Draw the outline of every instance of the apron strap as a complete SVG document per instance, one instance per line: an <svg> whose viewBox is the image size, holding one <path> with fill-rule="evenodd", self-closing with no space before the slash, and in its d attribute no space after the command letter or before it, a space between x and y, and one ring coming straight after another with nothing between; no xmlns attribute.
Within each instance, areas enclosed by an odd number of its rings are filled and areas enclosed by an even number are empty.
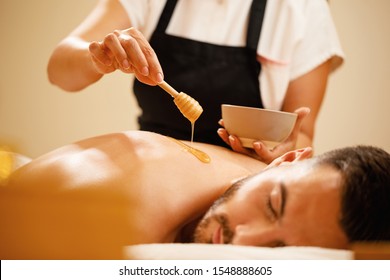
<svg viewBox="0 0 390 280"><path fill-rule="evenodd" d="M250 11L248 26L247 35L246 46L250 49L256 51L257 51L257 48L260 37L260 34L263 22L264 14L265 14L266 0L253 0Z"/></svg>
<svg viewBox="0 0 390 280"><path fill-rule="evenodd" d="M162 12L157 26L155 30L155 32L161 33L165 33L165 31L169 23L174 10L177 3L177 0L167 0L166 4Z"/></svg>

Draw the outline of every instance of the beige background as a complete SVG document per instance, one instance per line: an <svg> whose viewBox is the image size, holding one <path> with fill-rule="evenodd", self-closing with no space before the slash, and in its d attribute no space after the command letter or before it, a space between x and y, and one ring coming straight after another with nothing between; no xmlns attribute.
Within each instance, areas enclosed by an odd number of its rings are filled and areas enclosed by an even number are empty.
<svg viewBox="0 0 390 280"><path fill-rule="evenodd" d="M77 94L66 93L48 83L46 72L46 67L49 56L56 44L65 36L86 16L97 0L66 0L62 1L44 0L27 1L21 0L0 0L0 145L7 145L16 151L31 157L35 157L59 146L84 138L100 134L137 128L135 119L138 110L130 90L129 77L118 72L105 77L100 82ZM359 144L370 144L382 147L390 152L390 77L388 77L388 68L390 64L390 0L331 0L331 9L347 58L346 63L331 77L327 93L318 122L315 143L316 153L343 146Z"/></svg>

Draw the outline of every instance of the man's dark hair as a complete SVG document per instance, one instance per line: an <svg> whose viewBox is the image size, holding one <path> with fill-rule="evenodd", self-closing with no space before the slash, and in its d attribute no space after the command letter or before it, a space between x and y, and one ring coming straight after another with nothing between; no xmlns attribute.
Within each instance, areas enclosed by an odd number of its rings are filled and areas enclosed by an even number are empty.
<svg viewBox="0 0 390 280"><path fill-rule="evenodd" d="M337 169L342 174L344 183L342 187L341 208L341 212L340 223L350 242L363 242L368 241L373 242L390 240L390 154L380 148L369 146L357 146L333 150L318 157L318 164L326 163Z"/></svg>

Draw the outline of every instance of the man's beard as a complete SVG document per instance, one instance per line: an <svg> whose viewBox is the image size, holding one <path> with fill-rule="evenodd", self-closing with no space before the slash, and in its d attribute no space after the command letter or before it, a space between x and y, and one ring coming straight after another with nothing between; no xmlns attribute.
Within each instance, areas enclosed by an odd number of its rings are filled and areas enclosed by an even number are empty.
<svg viewBox="0 0 390 280"><path fill-rule="evenodd" d="M222 228L223 241L224 244L230 244L234 237L234 231L232 230L227 216L222 214L214 214L217 208L225 204L234 196L238 189L242 186L244 182L248 180L256 174L243 178L237 181L224 192L213 204L208 211L200 221L195 229L193 237L193 242L198 243L212 243L212 236L207 236L206 232L211 222L214 221Z"/></svg>
<svg viewBox="0 0 390 280"><path fill-rule="evenodd" d="M207 243L211 244L212 242L212 236L206 235L207 229L210 223L210 222L214 220L220 226L222 230L222 236L224 245L225 244L229 244L231 243L234 236L234 233L230 228L228 220L224 215L212 215L209 217L203 218L199 223L195 230L193 239L195 243Z"/></svg>
<svg viewBox="0 0 390 280"><path fill-rule="evenodd" d="M228 202L237 190L242 183L239 181L231 186L224 194L215 201L209 210L199 223L196 228L194 232L193 241L196 243L212 243L212 237L205 234L211 222L214 221L222 228L223 241L224 244L230 244L234 236L234 233L229 225L228 218L224 215L217 214L213 214L218 207Z"/></svg>

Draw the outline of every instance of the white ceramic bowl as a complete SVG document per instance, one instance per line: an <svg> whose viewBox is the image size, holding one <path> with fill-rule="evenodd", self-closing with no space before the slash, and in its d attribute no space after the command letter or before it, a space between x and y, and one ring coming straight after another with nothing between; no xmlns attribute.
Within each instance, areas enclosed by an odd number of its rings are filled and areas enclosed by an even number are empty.
<svg viewBox="0 0 390 280"><path fill-rule="evenodd" d="M232 105L222 104L222 118L224 122L224 126L229 134L237 136L240 140L243 146L249 148L253 148L253 142L260 140L270 148L272 148L287 139L291 132L295 124L297 118L297 114L293 113L257 108Z"/></svg>

